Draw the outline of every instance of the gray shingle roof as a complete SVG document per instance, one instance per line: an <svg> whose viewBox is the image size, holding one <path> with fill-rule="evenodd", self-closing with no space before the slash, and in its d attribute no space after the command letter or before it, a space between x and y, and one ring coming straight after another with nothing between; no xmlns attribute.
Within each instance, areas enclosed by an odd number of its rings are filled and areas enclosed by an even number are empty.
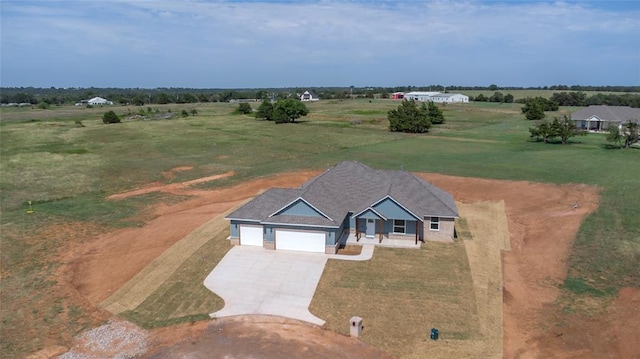
<svg viewBox="0 0 640 359"><path fill-rule="evenodd" d="M571 114L571 120L583 120L588 119L594 116L603 121L622 122L626 122L629 120L635 120L637 123L640 118L640 108L633 108L626 106L592 105Z"/></svg>
<svg viewBox="0 0 640 359"><path fill-rule="evenodd" d="M361 163L353 161L347 161L338 164L303 184L300 189L272 189L259 196L228 216L229 219L240 219L274 223L329 226L338 227L350 211L356 214L384 199L390 197L421 220L426 216L433 216L455 218L458 214L453 197L448 193L411 173L403 171L375 170ZM297 199L302 198L330 218L294 216L273 214L278 210Z"/></svg>
<svg viewBox="0 0 640 359"><path fill-rule="evenodd" d="M300 193L300 189L292 189L272 188L262 194L228 215L227 219L238 219L260 221L272 214L278 209L283 207L288 203L298 197Z"/></svg>

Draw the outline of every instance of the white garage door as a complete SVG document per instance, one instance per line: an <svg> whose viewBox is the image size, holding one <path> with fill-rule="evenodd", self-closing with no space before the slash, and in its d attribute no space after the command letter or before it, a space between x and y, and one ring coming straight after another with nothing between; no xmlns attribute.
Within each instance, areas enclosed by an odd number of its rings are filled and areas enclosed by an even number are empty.
<svg viewBox="0 0 640 359"><path fill-rule="evenodd" d="M298 231L284 230L276 230L275 241L276 249L283 250L288 250L325 253L325 233L321 232Z"/></svg>
<svg viewBox="0 0 640 359"><path fill-rule="evenodd" d="M256 226L240 226L240 244L243 245L259 246L263 246L263 228Z"/></svg>

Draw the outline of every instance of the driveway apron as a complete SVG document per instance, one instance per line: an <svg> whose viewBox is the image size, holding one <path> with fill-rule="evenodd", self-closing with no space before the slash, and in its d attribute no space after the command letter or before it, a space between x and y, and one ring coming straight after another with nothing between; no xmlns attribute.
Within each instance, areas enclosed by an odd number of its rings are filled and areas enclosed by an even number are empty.
<svg viewBox="0 0 640 359"><path fill-rule="evenodd" d="M325 266L328 257L323 254L278 250L266 250L260 247L242 246L234 246L225 256L205 279L204 284L207 288L222 298L225 302L224 308L218 312L212 313L210 317L220 317L251 314L272 315L291 318L319 325L324 325L325 321L311 314L308 309Z"/></svg>

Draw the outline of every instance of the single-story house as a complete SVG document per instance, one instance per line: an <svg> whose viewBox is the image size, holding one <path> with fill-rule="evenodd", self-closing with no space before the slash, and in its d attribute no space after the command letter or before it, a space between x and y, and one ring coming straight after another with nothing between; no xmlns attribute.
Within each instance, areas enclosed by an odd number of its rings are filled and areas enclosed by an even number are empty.
<svg viewBox="0 0 640 359"><path fill-rule="evenodd" d="M100 97L95 97L89 100L82 100L74 105L77 105L75 106L92 105L113 105L113 102Z"/></svg>
<svg viewBox="0 0 640 359"><path fill-rule="evenodd" d="M422 101L431 101L435 103L469 103L469 97L465 95L461 94L456 94L436 92L410 92L405 94L404 98L409 100Z"/></svg>
<svg viewBox="0 0 640 359"><path fill-rule="evenodd" d="M575 122L577 128L579 129L591 131L607 131L610 126L620 126L630 120L637 122L640 122L640 108L633 108L626 106L592 105L571 114L571 120Z"/></svg>
<svg viewBox="0 0 640 359"><path fill-rule="evenodd" d="M459 94L443 93L439 93L441 94L432 95L429 100L435 103L468 103L469 101L469 97L465 95Z"/></svg>
<svg viewBox="0 0 640 359"><path fill-rule="evenodd" d="M431 96L437 95L441 93L439 92L423 92L415 91L413 92L409 92L404 95L404 98L408 100L421 101L431 101Z"/></svg>
<svg viewBox="0 0 640 359"><path fill-rule="evenodd" d="M454 221L458 214L454 199L450 194L415 175L407 171L376 170L356 161L345 161L334 166L295 189L277 188L270 189L228 215L226 219L230 221L230 242L236 245L262 246L267 249L335 253L348 236L375 238L380 243L390 238L415 242L429 240L452 240L454 236Z"/></svg>
<svg viewBox="0 0 640 359"><path fill-rule="evenodd" d="M303 101L319 101L319 97L316 94L309 90L307 90L301 95L300 96L300 100Z"/></svg>

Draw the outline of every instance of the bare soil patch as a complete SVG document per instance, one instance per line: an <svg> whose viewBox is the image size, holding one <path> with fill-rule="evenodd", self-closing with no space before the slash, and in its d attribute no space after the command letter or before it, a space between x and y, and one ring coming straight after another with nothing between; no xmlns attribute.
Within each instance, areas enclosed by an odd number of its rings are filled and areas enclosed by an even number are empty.
<svg viewBox="0 0 640 359"><path fill-rule="evenodd" d="M511 245L511 250L503 253L504 287L504 358L526 358L549 357L542 354L550 334L544 330L548 327L549 315L557 310L554 304L560 292L560 286L566 276L567 270L566 260L578 230L585 216L597 209L599 198L599 189L592 186L577 184L558 185L538 183L475 179L432 174L423 174L424 178L453 194L455 199L467 203L482 201L504 200L506 208ZM578 207L574 208L574 202L578 202ZM608 346L602 342L603 348Z"/></svg>
<svg viewBox="0 0 640 359"><path fill-rule="evenodd" d="M362 250L362 246L360 245L344 245L346 246L342 246L338 249L336 254L345 255L358 255L360 254Z"/></svg>
<svg viewBox="0 0 640 359"><path fill-rule="evenodd" d="M221 174L209 176L189 181L164 185L154 185L136 190L115 194L106 198L114 200L122 199L134 196L155 192L177 193L181 190L191 185L203 183L227 177L231 176L235 173L232 171ZM165 178L172 175L175 177L173 169L169 174L164 173Z"/></svg>
<svg viewBox="0 0 640 359"><path fill-rule="evenodd" d="M166 358L254 358L259 352L259 357L267 359L294 358L338 359L357 358L387 359L392 357L383 352L355 338L348 337L304 323L284 318L264 316L239 316L189 324L154 330L149 341L153 349L144 357L157 359Z"/></svg>
<svg viewBox="0 0 640 359"><path fill-rule="evenodd" d="M598 353L615 353L607 357L631 357L640 350L637 337L639 317L638 291L632 288L621 291L618 298L604 314L589 318L577 316L570 327L557 336L544 324L559 312L554 303L560 291L559 287L566 275L566 259L578 229L586 215L597 209L599 198L598 189L591 186L576 184L559 185L466 178L423 173L424 178L452 193L457 200L466 203L504 200L512 250L503 253L504 287L504 358L565 357L598 357ZM105 299L176 242L209 220L262 190L272 187L296 187L319 172L313 171L282 174L248 182L225 189L206 191L177 186L168 192L195 196L184 202L157 206L154 213L159 217L143 227L118 230L78 245L65 255L70 282L93 306ZM163 335L154 334L155 346L173 350L188 350L165 345L198 345L200 337L221 344L236 343L248 353L266 352L275 340L284 340L284 346L297 346L287 335L298 335L300 328L293 329L290 323L259 324L248 320L240 323L225 324L229 331L223 336L211 337L209 323L167 328ZM325 334L297 341L305 356L342 341L326 330L310 328ZM216 349L204 346L201 355ZM150 353L161 359L162 351ZM342 348L335 353L348 352ZM577 200L578 208L572 208Z"/></svg>

